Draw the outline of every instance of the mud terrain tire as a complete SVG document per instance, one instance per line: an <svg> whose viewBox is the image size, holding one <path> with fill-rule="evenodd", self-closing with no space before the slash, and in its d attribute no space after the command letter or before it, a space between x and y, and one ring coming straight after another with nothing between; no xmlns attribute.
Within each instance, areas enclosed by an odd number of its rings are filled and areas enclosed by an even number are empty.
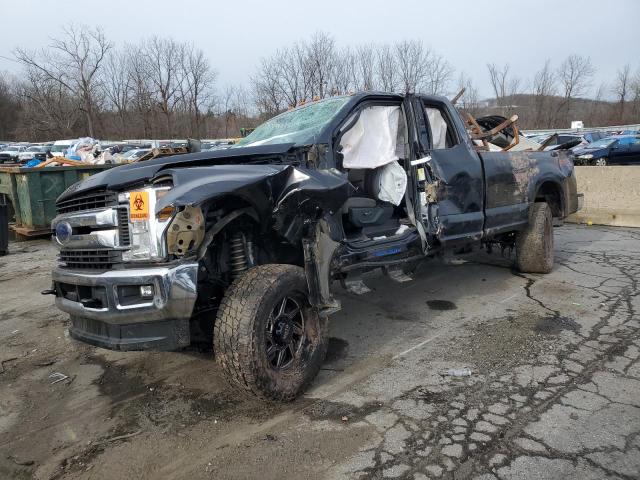
<svg viewBox="0 0 640 480"><path fill-rule="evenodd" d="M548 203L533 203L529 224L526 229L519 232L516 237L516 266L519 271L525 273L547 273L551 272L554 262L554 250L553 219L551 210Z"/></svg>
<svg viewBox="0 0 640 480"><path fill-rule="evenodd" d="M214 327L214 352L217 360L230 384L244 392L266 399L281 401L291 401L303 392L316 376L325 358L328 343L327 336L328 321L326 317L321 317L309 303L306 277L302 268L290 265L271 264L255 267L245 272L234 281L227 291L220 305ZM281 360L278 353L283 350L290 352L285 354L287 364L273 365ZM280 349L275 358L272 349ZM295 313L297 308L301 315ZM276 340L276 329L279 333Z"/></svg>

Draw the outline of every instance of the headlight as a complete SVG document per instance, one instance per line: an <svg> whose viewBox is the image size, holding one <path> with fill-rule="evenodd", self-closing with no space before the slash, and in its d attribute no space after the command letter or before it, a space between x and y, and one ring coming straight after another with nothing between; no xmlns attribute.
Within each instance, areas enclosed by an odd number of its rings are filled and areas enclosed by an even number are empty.
<svg viewBox="0 0 640 480"><path fill-rule="evenodd" d="M593 155L591 154L587 154L585 155L581 155L577 158L588 160L589 160L593 158Z"/></svg>
<svg viewBox="0 0 640 480"><path fill-rule="evenodd" d="M119 203L129 203L130 249L123 251L123 261L127 262L144 261L160 261L165 259L167 255L165 237L165 232L173 215L168 215L165 208L156 218L155 211L157 200L168 191L170 187L161 187L157 188L148 188L119 194Z"/></svg>

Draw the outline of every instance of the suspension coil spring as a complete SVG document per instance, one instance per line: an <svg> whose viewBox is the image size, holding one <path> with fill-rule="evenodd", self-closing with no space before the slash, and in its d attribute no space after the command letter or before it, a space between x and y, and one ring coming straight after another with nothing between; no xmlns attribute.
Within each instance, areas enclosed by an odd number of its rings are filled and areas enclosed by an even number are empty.
<svg viewBox="0 0 640 480"><path fill-rule="evenodd" d="M247 260L244 234L241 232L237 232L230 238L230 257L231 275L233 279L237 278L243 271L247 270Z"/></svg>

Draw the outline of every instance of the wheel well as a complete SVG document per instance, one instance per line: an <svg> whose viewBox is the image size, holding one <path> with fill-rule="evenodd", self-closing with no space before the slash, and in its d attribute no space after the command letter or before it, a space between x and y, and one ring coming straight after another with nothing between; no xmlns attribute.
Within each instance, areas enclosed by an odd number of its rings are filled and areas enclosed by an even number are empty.
<svg viewBox="0 0 640 480"><path fill-rule="evenodd" d="M206 230L210 229L218 219L225 215L244 208L248 209L249 213L244 214L233 220L220 231L216 236L221 236L227 240L239 232L252 236L251 240L256 249L256 264L275 263L292 264L300 266L304 266L304 261L302 247L290 244L272 228L268 225L264 224L258 213L257 209L245 200L235 197L226 197L209 205L206 214Z"/></svg>
<svg viewBox="0 0 640 480"><path fill-rule="evenodd" d="M556 182L548 181L541 184L536 193L535 202L546 202L550 206L553 216L561 218L564 217L564 208L562 196L562 189Z"/></svg>

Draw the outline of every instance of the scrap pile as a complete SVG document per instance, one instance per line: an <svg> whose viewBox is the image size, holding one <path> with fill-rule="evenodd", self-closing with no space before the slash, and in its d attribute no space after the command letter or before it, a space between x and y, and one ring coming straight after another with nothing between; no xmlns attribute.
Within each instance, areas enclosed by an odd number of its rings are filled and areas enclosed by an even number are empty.
<svg viewBox="0 0 640 480"><path fill-rule="evenodd" d="M183 154L193 151L199 151L189 144L185 147L171 147L165 146L148 149L149 151L132 160L126 159L112 148L108 148L101 150L100 143L94 139L89 137L85 137L78 140L67 150L65 156L53 156L42 162L35 162L31 165L27 164L26 167L36 167L38 168L56 166L76 166L99 165L134 162L149 160L155 158L172 155Z"/></svg>

